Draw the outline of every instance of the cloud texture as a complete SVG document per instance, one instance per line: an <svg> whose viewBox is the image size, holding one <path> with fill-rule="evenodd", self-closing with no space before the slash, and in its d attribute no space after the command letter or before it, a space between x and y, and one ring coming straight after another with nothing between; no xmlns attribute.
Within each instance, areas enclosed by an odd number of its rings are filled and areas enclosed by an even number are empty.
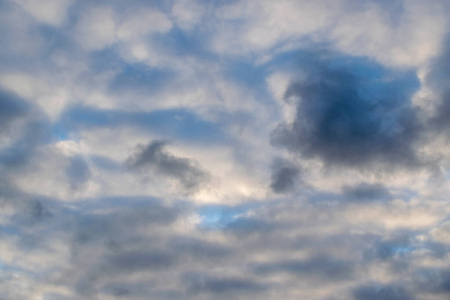
<svg viewBox="0 0 450 300"><path fill-rule="evenodd" d="M406 300L447 300L450 294L450 208L448 204L450 155L449 125L450 101L449 2L442 0L355 1L351 0L288 1L252 0L222 1L185 0L157 1L56 1L0 0L0 271L0 300L213 299Z"/></svg>

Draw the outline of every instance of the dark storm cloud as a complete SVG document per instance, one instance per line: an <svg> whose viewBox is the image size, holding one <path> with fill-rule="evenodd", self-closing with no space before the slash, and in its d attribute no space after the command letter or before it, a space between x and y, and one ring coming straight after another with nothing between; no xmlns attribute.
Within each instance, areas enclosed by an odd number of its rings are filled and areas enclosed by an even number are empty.
<svg viewBox="0 0 450 300"><path fill-rule="evenodd" d="M414 143L418 138L421 127L416 112L411 103L411 96L419 88L419 82L414 72L404 72L389 70L368 59L353 57L341 57L323 53L318 55L307 55L302 61L301 66L306 78L291 83L285 94L286 101L295 101L297 107L296 120L291 124L281 124L273 131L271 141L273 145L281 145L294 152L299 152L306 158L319 158L329 165L336 165L358 167L380 162L389 165L417 165L418 161L414 149Z"/></svg>
<svg viewBox="0 0 450 300"><path fill-rule="evenodd" d="M209 180L209 174L202 170L197 162L190 159L177 157L171 154L164 149L167 143L168 142L156 140L148 143L147 145L138 145L135 150L135 153L128 158L126 162L127 167L131 170L144 171L148 169L152 169L159 175L161 175L176 181L187 191L191 191L198 188Z"/></svg>
<svg viewBox="0 0 450 300"><path fill-rule="evenodd" d="M270 188L271 188L273 192L278 193L284 193L289 192L295 189L295 188L298 183L300 172L299 168L292 163L286 160L279 158L273 160L272 167L272 172Z"/></svg>
<svg viewBox="0 0 450 300"><path fill-rule="evenodd" d="M354 291L354 299L357 300L412 300L416 298L407 290L403 286L399 285L393 285L395 284L387 285L378 284L374 285L361 286Z"/></svg>

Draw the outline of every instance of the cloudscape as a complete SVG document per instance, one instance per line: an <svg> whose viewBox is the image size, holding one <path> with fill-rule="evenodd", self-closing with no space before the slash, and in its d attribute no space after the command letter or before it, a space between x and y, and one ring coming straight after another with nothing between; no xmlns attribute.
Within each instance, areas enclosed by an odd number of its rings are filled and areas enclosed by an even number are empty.
<svg viewBox="0 0 450 300"><path fill-rule="evenodd" d="M0 300L226 299L247 300L446 300L450 298L450 105L450 2L446 0L223 0L0 0Z"/></svg>

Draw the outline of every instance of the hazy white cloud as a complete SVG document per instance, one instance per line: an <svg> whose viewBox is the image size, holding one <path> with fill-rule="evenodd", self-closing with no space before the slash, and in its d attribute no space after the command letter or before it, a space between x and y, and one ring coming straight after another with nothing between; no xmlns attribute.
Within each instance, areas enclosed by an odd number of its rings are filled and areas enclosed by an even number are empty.
<svg viewBox="0 0 450 300"><path fill-rule="evenodd" d="M67 11L70 6L73 2L72 0L45 0L37 2L32 0L12 0L21 6L31 15L38 21L49 25L56 26L61 26L66 21L67 15Z"/></svg>
<svg viewBox="0 0 450 300"><path fill-rule="evenodd" d="M208 7L203 6L198 1L194 0L180 0L175 2L171 10L172 15L176 21L177 25L184 30L191 30L197 25L201 22L202 18L208 10Z"/></svg>
<svg viewBox="0 0 450 300"><path fill-rule="evenodd" d="M272 56L284 47L288 50L298 49L311 43L331 43L341 51L354 55L366 55L388 65L405 66L419 66L438 53L440 45L446 33L446 4L441 1L434 1L426 4L420 1L399 1L386 6L373 1L295 1L238 1L237 2L219 7L216 11L219 20L224 20L218 26L218 34L213 38L212 49L224 54L259 56L265 59L265 55Z"/></svg>
<svg viewBox="0 0 450 300"><path fill-rule="evenodd" d="M87 50L100 50L113 44L116 40L116 19L115 13L112 7L104 6L100 6L96 7L90 7L85 11L83 12L78 21L75 30L75 38L79 45Z"/></svg>

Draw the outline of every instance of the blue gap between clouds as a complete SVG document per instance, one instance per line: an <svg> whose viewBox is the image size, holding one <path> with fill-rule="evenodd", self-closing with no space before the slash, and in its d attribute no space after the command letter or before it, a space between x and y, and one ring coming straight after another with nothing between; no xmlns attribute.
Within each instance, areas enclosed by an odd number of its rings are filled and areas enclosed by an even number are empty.
<svg viewBox="0 0 450 300"><path fill-rule="evenodd" d="M254 203L250 204L236 206L218 205L207 205L199 207L197 211L201 219L200 224L197 226L201 229L216 230L220 230L225 229L237 221L246 217L243 215L252 209L261 205L261 204Z"/></svg>
<svg viewBox="0 0 450 300"><path fill-rule="evenodd" d="M220 125L205 121L189 111L182 109L163 110L148 112L133 112L118 110L104 110L86 107L75 107L63 113L59 121L53 125L53 135L59 139L66 139L74 133L81 129L97 127L103 127L116 128L122 126L134 126L145 131L150 131L164 136L164 138L174 139L200 143L205 142L211 143L223 141L226 137L222 131Z"/></svg>

